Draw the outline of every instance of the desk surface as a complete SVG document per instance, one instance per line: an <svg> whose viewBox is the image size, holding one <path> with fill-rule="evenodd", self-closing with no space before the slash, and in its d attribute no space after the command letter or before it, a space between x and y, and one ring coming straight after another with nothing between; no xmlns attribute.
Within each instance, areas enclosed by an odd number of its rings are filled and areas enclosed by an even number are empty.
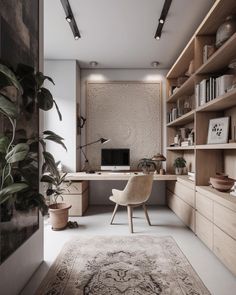
<svg viewBox="0 0 236 295"><path fill-rule="evenodd" d="M136 173L132 172L96 172L92 174L87 173L83 172L77 172L75 173L68 173L66 177L66 180L70 181L93 180L128 180L131 176L136 175L145 175L141 172ZM165 175L153 174L153 180L156 181L167 181L176 180L178 176L174 175Z"/></svg>

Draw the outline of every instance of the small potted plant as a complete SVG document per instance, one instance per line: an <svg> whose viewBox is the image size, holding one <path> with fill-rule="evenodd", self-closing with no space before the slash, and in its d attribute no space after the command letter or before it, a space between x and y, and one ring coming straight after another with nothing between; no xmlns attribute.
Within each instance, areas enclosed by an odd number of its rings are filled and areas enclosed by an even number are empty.
<svg viewBox="0 0 236 295"><path fill-rule="evenodd" d="M62 174L58 171L57 166L54 159L52 155L48 153L48 157L52 156L50 160L54 163L50 166L55 168L54 169L50 169L50 172L44 174L41 179L41 182L47 183L47 186L46 195L50 197L52 202L48 207L49 208L49 212L52 228L54 230L61 230L66 228L67 227L69 212L70 207L71 209L71 205L62 202L58 202L58 197L59 199L60 197L63 202L63 198L62 195L64 191L63 186L63 181L64 181L67 174L67 173Z"/></svg>
<svg viewBox="0 0 236 295"><path fill-rule="evenodd" d="M183 174L184 169L186 166L186 161L183 157L179 157L177 158L176 158L174 162L175 172L176 175L180 175Z"/></svg>
<svg viewBox="0 0 236 295"><path fill-rule="evenodd" d="M138 164L138 169L141 168L144 174L149 174L149 173L151 169L156 170L157 167L155 161L151 160L153 159L146 158L144 158L140 160Z"/></svg>

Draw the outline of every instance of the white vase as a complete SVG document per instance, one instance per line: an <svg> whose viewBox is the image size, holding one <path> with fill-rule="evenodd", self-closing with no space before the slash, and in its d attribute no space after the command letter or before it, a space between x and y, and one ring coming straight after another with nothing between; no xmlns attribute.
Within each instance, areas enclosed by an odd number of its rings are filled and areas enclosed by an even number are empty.
<svg viewBox="0 0 236 295"><path fill-rule="evenodd" d="M175 173L176 175L180 175L183 174L183 168L179 167L176 167L175 169Z"/></svg>

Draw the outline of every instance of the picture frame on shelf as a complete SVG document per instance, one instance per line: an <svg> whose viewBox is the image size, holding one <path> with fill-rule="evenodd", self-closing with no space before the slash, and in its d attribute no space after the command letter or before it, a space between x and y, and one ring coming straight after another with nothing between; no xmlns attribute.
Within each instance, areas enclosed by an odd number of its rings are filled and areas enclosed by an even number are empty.
<svg viewBox="0 0 236 295"><path fill-rule="evenodd" d="M223 144L228 142L229 124L229 117L220 117L222 118L217 118L209 120L207 144Z"/></svg>

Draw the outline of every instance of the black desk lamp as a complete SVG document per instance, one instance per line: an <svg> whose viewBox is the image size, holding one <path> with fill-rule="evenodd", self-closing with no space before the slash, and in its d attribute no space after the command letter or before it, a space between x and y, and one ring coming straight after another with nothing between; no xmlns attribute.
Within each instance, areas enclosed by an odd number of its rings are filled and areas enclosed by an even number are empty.
<svg viewBox="0 0 236 295"><path fill-rule="evenodd" d="M83 170L85 170L86 173L94 173L95 171L89 169L89 161L87 157L86 156L85 151L84 153L83 148L88 146L91 145L92 145L99 142L102 144L104 144L108 142L109 141L111 140L109 139L101 138L97 140L84 145L80 146L79 147L85 159L85 166Z"/></svg>

